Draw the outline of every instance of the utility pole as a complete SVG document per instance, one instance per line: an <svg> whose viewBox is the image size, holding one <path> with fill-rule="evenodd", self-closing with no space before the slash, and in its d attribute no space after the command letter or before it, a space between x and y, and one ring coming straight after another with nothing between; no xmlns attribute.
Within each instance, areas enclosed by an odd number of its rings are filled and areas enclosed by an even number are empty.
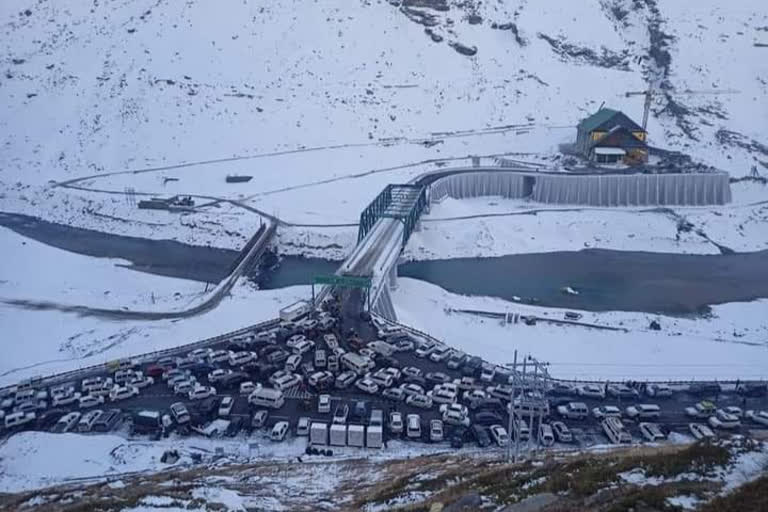
<svg viewBox="0 0 768 512"><path fill-rule="evenodd" d="M508 435L513 436L513 420L514 404L518 378L516 366L517 364L517 350L515 350L512 368L512 385L510 401L508 405ZM515 460L512 460L512 443L508 441L506 449L506 455L507 463L516 462L516 457L517 449L515 455ZM515 436L515 443L517 443L517 436Z"/></svg>

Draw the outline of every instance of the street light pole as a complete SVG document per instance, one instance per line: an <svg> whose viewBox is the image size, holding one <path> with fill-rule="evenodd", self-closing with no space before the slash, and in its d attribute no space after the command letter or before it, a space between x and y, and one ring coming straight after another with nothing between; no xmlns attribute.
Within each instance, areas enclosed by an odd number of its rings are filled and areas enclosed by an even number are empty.
<svg viewBox="0 0 768 512"><path fill-rule="evenodd" d="M518 376L516 367L517 363L517 350L515 350L512 368L513 369L512 378L512 386L510 400L508 407L508 435L513 436L513 423L512 418L513 418L515 394ZM506 449L506 453L507 463L516 462L516 458L512 462L512 447L511 442L508 441ZM515 444L517 441L517 436L515 436Z"/></svg>

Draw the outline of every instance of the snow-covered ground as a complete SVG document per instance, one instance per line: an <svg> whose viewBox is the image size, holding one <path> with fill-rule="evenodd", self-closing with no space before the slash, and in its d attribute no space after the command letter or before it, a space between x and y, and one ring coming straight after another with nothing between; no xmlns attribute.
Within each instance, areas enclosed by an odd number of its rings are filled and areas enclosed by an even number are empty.
<svg viewBox="0 0 768 512"><path fill-rule="evenodd" d="M711 318L692 319L624 312L597 313L584 311L580 321L627 329L628 332L607 331L577 326L563 326L540 322L533 326L519 324L503 324L499 321L450 311L454 309L466 309L527 314L562 320L564 310L529 306L487 297L468 297L450 293L434 285L414 279L400 278L392 297L399 321L428 333L452 346L500 364L512 363L515 349L520 357L529 355L550 363L553 377L590 380L619 379L655 379L659 380L768 378L768 318L765 314L768 302L764 300L747 303L737 303L714 306ZM652 320L660 320L662 331L653 331L648 328Z"/></svg>
<svg viewBox="0 0 768 512"><path fill-rule="evenodd" d="M672 207L667 210L647 208L608 208L554 207L521 200L488 197L457 200L449 198L432 206L429 214L422 217L421 230L413 233L404 254L405 258L419 260L465 257L484 257L510 254L581 250L587 248L674 253L717 254L721 251L710 240L741 253L768 249L768 185L741 181L732 185L734 203L720 207ZM682 219L694 225L689 232L678 232L678 223Z"/></svg>
<svg viewBox="0 0 768 512"><path fill-rule="evenodd" d="M165 349L211 337L277 317L280 308L311 295L308 286L298 286L266 291L255 290L250 283L240 281L215 309L194 317L176 320L142 321L116 321L100 318L79 316L54 310L34 311L0 304L0 323L3 327L3 339L14 348L5 352L0 365L0 386L14 383L26 377L61 372L102 363L122 357Z"/></svg>
<svg viewBox="0 0 768 512"><path fill-rule="evenodd" d="M0 300L16 299L51 302L69 305L79 305L97 308L170 311L187 307L205 296L205 283L159 276L129 269L130 261L89 257L58 249L17 234L9 229L0 227L0 251L3 255L3 264L0 268Z"/></svg>
<svg viewBox="0 0 768 512"><path fill-rule="evenodd" d="M328 1L315 3L256 1L220 8L198 0L180 4L149 1L87 5L71 0L43 1L30 8L21 0L0 4L4 72L0 85L0 210L32 214L51 220L105 231L238 248L252 232L258 216L240 206L223 203L192 214L137 211L127 191L163 196L183 194L230 199L298 224L354 224L360 211L386 183L403 181L429 168L435 159L464 159L469 155L514 154L556 165L557 145L574 139L576 122L604 102L639 119L642 98L623 96L663 80L676 104L659 95L655 101L649 127L651 145L689 152L694 158L740 176L767 159L760 120L765 118L768 69L760 47L768 17L760 0L746 0L735 6L704 0L692 5L672 1L591 0L555 7L537 2L447 3L448 12L421 9L436 21L431 30L445 41L436 43L403 11L387 2ZM90 176L77 184L97 191L55 188L53 183ZM249 174L255 178L248 184L225 184L226 174ZM455 43L478 48L475 56L461 55L450 46ZM733 94L689 94L687 90L740 90Z"/></svg>

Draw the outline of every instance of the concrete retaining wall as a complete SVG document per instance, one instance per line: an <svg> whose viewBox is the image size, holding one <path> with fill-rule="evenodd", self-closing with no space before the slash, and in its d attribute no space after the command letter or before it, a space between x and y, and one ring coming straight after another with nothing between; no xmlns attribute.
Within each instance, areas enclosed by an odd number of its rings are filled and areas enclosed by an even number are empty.
<svg viewBox="0 0 768 512"><path fill-rule="evenodd" d="M548 204L583 205L603 207L618 206L659 206L668 205L697 206L726 204L732 200L728 175L723 173L689 174L582 175L522 173L498 171L494 172L481 172L451 175L436 181L431 185L431 202L438 202L447 197L458 199L487 196L501 196L507 198L518 198L529 197L534 201Z"/></svg>

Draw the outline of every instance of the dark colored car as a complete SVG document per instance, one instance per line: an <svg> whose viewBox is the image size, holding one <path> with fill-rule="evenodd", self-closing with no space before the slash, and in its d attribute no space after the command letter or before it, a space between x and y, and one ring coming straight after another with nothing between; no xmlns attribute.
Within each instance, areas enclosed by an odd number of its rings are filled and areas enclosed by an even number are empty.
<svg viewBox="0 0 768 512"><path fill-rule="evenodd" d="M471 428L474 437L478 445L482 448L490 446L491 440L487 430L485 427L478 425L473 425Z"/></svg>
<svg viewBox="0 0 768 512"><path fill-rule="evenodd" d="M466 428L462 427L458 427L451 433L450 438L450 446L454 448L458 449L462 448L469 432Z"/></svg>
<svg viewBox="0 0 768 512"><path fill-rule="evenodd" d="M427 386L427 382L425 378L418 376L406 376L402 379L404 383L409 383L416 384L424 388Z"/></svg>
<svg viewBox="0 0 768 512"><path fill-rule="evenodd" d="M165 367L158 365L149 365L144 371L145 375L152 377L156 379L161 376L165 372L167 367Z"/></svg>
<svg viewBox="0 0 768 512"><path fill-rule="evenodd" d="M48 430L56 424L57 422L67 411L63 409L56 408L46 411L36 418L36 425L38 429L43 430Z"/></svg>
<svg viewBox="0 0 768 512"><path fill-rule="evenodd" d="M244 421L241 416L234 416L230 421L230 423L225 432L225 436L232 437L236 436L243 426Z"/></svg>
<svg viewBox="0 0 768 512"><path fill-rule="evenodd" d="M217 414L219 405L220 398L213 396L190 405L190 414L200 416L205 421L209 420Z"/></svg>
<svg viewBox="0 0 768 512"><path fill-rule="evenodd" d="M566 397L570 397L575 396L576 393L574 388L569 385L561 383L557 383L549 390L549 394L553 396Z"/></svg>
<svg viewBox="0 0 768 512"><path fill-rule="evenodd" d="M263 347L258 350L258 354L260 359L264 359L265 358L270 354L272 353L283 349L278 346L269 344Z"/></svg>
<svg viewBox="0 0 768 512"><path fill-rule="evenodd" d="M503 411L504 410L504 406L501 400L497 398L493 397L486 397L488 398L473 400L468 403L469 408L478 412L483 411L492 411L490 412Z"/></svg>
<svg viewBox="0 0 768 512"><path fill-rule="evenodd" d="M291 355L287 351L282 349L277 350L272 352L267 355L266 359L269 363L276 364L283 363Z"/></svg>
<svg viewBox="0 0 768 512"><path fill-rule="evenodd" d="M747 397L757 398L766 396L768 393L768 384L762 383L748 383L744 384L738 384L736 391L741 395Z"/></svg>
<svg viewBox="0 0 768 512"><path fill-rule="evenodd" d="M402 366L401 362L397 359L393 357L389 356L384 356L380 358L379 363L380 361L383 366L393 367L398 369L402 367Z"/></svg>
<svg viewBox="0 0 768 512"><path fill-rule="evenodd" d="M476 356L473 356L466 360L461 369L461 373L466 376L476 376L479 372L482 365L482 359Z"/></svg>
<svg viewBox="0 0 768 512"><path fill-rule="evenodd" d="M187 369L191 372L191 374L199 378L202 377L207 377L208 374L217 368L217 367L207 363L199 362L192 366Z"/></svg>
<svg viewBox="0 0 768 512"><path fill-rule="evenodd" d="M247 373L243 372L233 372L233 373L226 375L220 379L216 385L217 389L229 389L238 388L241 383L246 381L250 379L250 377Z"/></svg>
<svg viewBox="0 0 768 512"><path fill-rule="evenodd" d="M360 423L364 422L367 417L367 409L366 402L360 400L355 402L353 413L353 421Z"/></svg>
<svg viewBox="0 0 768 512"><path fill-rule="evenodd" d="M503 424L503 418L497 414L487 411L481 411L474 415L474 419L473 423L480 425L484 425Z"/></svg>

